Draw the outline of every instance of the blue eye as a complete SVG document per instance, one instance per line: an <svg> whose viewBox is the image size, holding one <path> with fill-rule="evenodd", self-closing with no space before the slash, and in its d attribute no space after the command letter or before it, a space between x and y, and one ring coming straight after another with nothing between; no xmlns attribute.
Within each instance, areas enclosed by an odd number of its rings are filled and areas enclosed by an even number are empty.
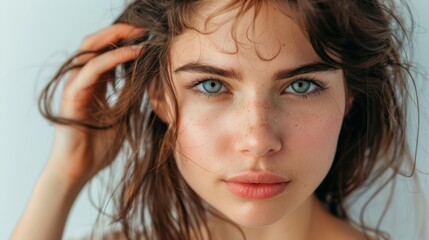
<svg viewBox="0 0 429 240"><path fill-rule="evenodd" d="M306 93L314 91L318 86L312 81L310 80L298 80L296 81L295 81L287 87L286 91L288 92L292 92L298 94L306 94Z"/></svg>
<svg viewBox="0 0 429 240"><path fill-rule="evenodd" d="M225 90L225 88L223 84L219 81L217 80L207 79L209 80L205 80L201 81L198 85L196 85L199 90L210 94L215 94Z"/></svg>

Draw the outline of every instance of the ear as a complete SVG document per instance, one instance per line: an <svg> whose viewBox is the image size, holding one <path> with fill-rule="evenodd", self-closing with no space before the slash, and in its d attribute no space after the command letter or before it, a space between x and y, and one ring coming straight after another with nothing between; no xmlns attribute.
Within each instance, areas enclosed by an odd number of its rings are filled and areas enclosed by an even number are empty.
<svg viewBox="0 0 429 240"><path fill-rule="evenodd" d="M171 114L171 107L166 98L166 94L161 91L156 85L156 80L154 80L149 84L148 91L149 101L155 114L165 123L167 124L171 123L172 119Z"/></svg>

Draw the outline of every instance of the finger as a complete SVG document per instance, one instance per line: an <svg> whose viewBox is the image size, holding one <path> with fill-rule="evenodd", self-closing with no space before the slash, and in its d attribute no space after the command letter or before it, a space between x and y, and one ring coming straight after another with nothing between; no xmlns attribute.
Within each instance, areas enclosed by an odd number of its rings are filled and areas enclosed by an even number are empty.
<svg viewBox="0 0 429 240"><path fill-rule="evenodd" d="M134 27L130 25L124 24L116 24L111 26L100 31L90 35L83 40L79 49L82 51L97 50L102 49L111 45L113 45L119 41L124 39L131 38L138 35L143 33L143 29Z"/></svg>
<svg viewBox="0 0 429 240"><path fill-rule="evenodd" d="M139 54L143 46L136 45L138 46L128 46L109 51L98 56L90 60L79 72L74 80L69 85L65 87L61 107L61 114L63 117L76 118L79 120L85 120L87 116L85 112L91 101L92 94L98 80L102 78L101 76L107 72L113 70L118 65L135 59Z"/></svg>
<svg viewBox="0 0 429 240"><path fill-rule="evenodd" d="M114 46L118 41L136 36L142 33L144 29L137 28L133 26L125 24L115 24L85 38L81 45L79 50L80 52L87 51L94 51L102 49L108 47L112 45ZM85 64L98 55L94 53L86 53L88 54L83 54L74 58L72 62L73 65L81 65ZM69 79L66 83L66 85L77 75L80 69L74 69L70 71Z"/></svg>
<svg viewBox="0 0 429 240"><path fill-rule="evenodd" d="M72 66L76 68L74 68L69 71L69 76L66 82L65 81L65 85L68 85L75 77L81 69L80 67L75 67L75 66L82 65L86 64L88 62L93 58L97 56L97 54L95 53L86 53L75 57L72 61Z"/></svg>

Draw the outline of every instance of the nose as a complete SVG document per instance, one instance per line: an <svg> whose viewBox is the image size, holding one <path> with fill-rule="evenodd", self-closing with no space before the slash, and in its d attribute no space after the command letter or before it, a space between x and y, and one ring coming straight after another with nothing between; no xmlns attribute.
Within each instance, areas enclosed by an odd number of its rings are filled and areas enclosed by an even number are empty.
<svg viewBox="0 0 429 240"><path fill-rule="evenodd" d="M241 107L243 113L240 114L237 129L239 130L237 133L236 149L240 152L250 157L257 158L265 157L279 151L282 147L281 132L276 131L276 120L274 107L269 103L260 101L258 102L254 101Z"/></svg>

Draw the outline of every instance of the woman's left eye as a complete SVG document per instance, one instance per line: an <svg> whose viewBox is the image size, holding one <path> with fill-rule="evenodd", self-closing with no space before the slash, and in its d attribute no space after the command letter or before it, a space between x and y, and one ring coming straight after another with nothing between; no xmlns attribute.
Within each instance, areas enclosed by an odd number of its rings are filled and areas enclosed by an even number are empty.
<svg viewBox="0 0 429 240"><path fill-rule="evenodd" d="M300 95L302 95L310 93L316 90L316 89L320 87L313 81L311 80L302 79L292 82L285 90L285 92L288 92Z"/></svg>

